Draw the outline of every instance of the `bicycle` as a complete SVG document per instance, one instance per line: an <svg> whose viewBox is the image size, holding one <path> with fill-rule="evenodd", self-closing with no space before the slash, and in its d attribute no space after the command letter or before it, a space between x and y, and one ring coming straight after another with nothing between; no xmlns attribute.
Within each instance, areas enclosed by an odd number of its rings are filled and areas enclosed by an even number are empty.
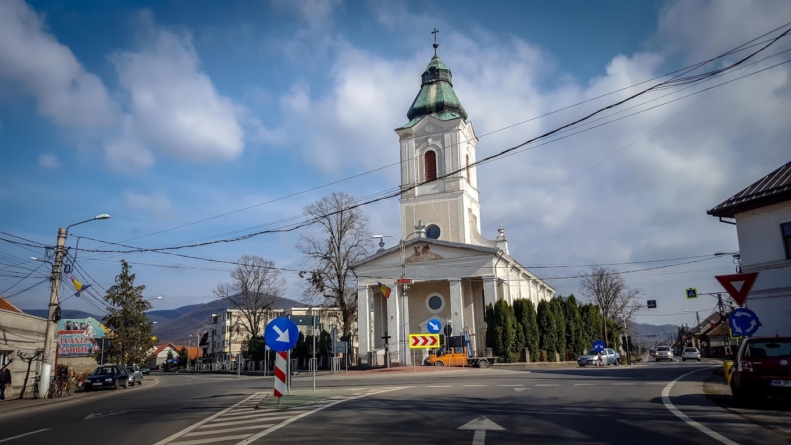
<svg viewBox="0 0 791 445"><path fill-rule="evenodd" d="M50 381L50 385L48 389L46 397L49 398L58 398L62 396L62 387L60 383L60 377L54 375Z"/></svg>

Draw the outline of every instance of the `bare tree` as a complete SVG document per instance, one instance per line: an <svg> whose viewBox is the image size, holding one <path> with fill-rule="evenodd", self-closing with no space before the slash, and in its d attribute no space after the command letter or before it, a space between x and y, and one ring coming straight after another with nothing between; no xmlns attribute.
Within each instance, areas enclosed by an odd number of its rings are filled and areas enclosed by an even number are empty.
<svg viewBox="0 0 791 445"><path fill-rule="evenodd" d="M232 282L220 283L214 293L218 299L228 299L234 308L240 310L242 323L252 336L261 336L267 316L284 293L286 282L273 262L257 256L245 255L238 260L238 265L231 273Z"/></svg>
<svg viewBox="0 0 791 445"><path fill-rule="evenodd" d="M643 294L643 290L628 287L619 273L612 269L601 267L593 267L590 272L585 273L580 284L580 293L592 303L598 305L601 310L604 321L604 329L605 343L608 344L607 320L612 320L619 324L628 320L639 310L638 297Z"/></svg>
<svg viewBox="0 0 791 445"><path fill-rule="evenodd" d="M355 284L356 278L349 266L369 256L372 252L373 242L368 226L368 219L359 208L352 208L354 201L352 197L342 192L337 192L305 207L305 213L316 220L318 230L302 236L297 248L305 257L305 265L312 269L306 274L299 274L306 279L304 286L305 295L310 302L322 304L329 307L337 307L340 311L342 335L349 339L354 332L354 323L357 313L357 294Z"/></svg>

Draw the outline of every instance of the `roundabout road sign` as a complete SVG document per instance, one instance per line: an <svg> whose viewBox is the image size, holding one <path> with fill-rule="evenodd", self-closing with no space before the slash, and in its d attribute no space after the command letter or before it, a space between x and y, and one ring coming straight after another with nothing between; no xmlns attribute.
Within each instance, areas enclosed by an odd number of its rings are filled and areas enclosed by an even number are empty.
<svg viewBox="0 0 791 445"><path fill-rule="evenodd" d="M738 308L732 312L729 318L729 324L734 336L751 336L756 333L761 325L757 315L749 309L745 308Z"/></svg>

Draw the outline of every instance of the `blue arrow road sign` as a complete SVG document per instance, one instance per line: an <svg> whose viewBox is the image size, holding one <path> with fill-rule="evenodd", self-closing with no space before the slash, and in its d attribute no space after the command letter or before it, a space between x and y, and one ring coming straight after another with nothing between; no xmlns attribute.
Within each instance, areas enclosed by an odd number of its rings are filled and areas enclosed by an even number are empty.
<svg viewBox="0 0 791 445"><path fill-rule="evenodd" d="M439 320L435 318L431 318L428 322L427 325L427 329L430 334L436 334L441 332L442 324Z"/></svg>
<svg viewBox="0 0 791 445"><path fill-rule="evenodd" d="M600 351L606 348L605 343L601 340L597 340L593 342L593 347L596 351Z"/></svg>
<svg viewBox="0 0 791 445"><path fill-rule="evenodd" d="M748 308L738 308L732 312L729 318L729 324L734 336L751 336L756 333L761 324L756 314Z"/></svg>
<svg viewBox="0 0 791 445"><path fill-rule="evenodd" d="M279 317L272 320L267 326L264 334L266 345L276 352L280 352L290 350L295 346L298 339L299 332L296 324L290 319L283 317Z"/></svg>

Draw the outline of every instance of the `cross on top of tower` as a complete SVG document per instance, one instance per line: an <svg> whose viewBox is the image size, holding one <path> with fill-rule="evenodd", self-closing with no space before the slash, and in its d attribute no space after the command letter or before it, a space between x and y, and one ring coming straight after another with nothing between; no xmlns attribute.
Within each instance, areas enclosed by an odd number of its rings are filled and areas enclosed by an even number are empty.
<svg viewBox="0 0 791 445"><path fill-rule="evenodd" d="M438 29L434 28L432 32L431 32L434 36L434 42L433 46L435 50L435 57L437 54L437 49L439 45L437 42L437 35L439 31Z"/></svg>

